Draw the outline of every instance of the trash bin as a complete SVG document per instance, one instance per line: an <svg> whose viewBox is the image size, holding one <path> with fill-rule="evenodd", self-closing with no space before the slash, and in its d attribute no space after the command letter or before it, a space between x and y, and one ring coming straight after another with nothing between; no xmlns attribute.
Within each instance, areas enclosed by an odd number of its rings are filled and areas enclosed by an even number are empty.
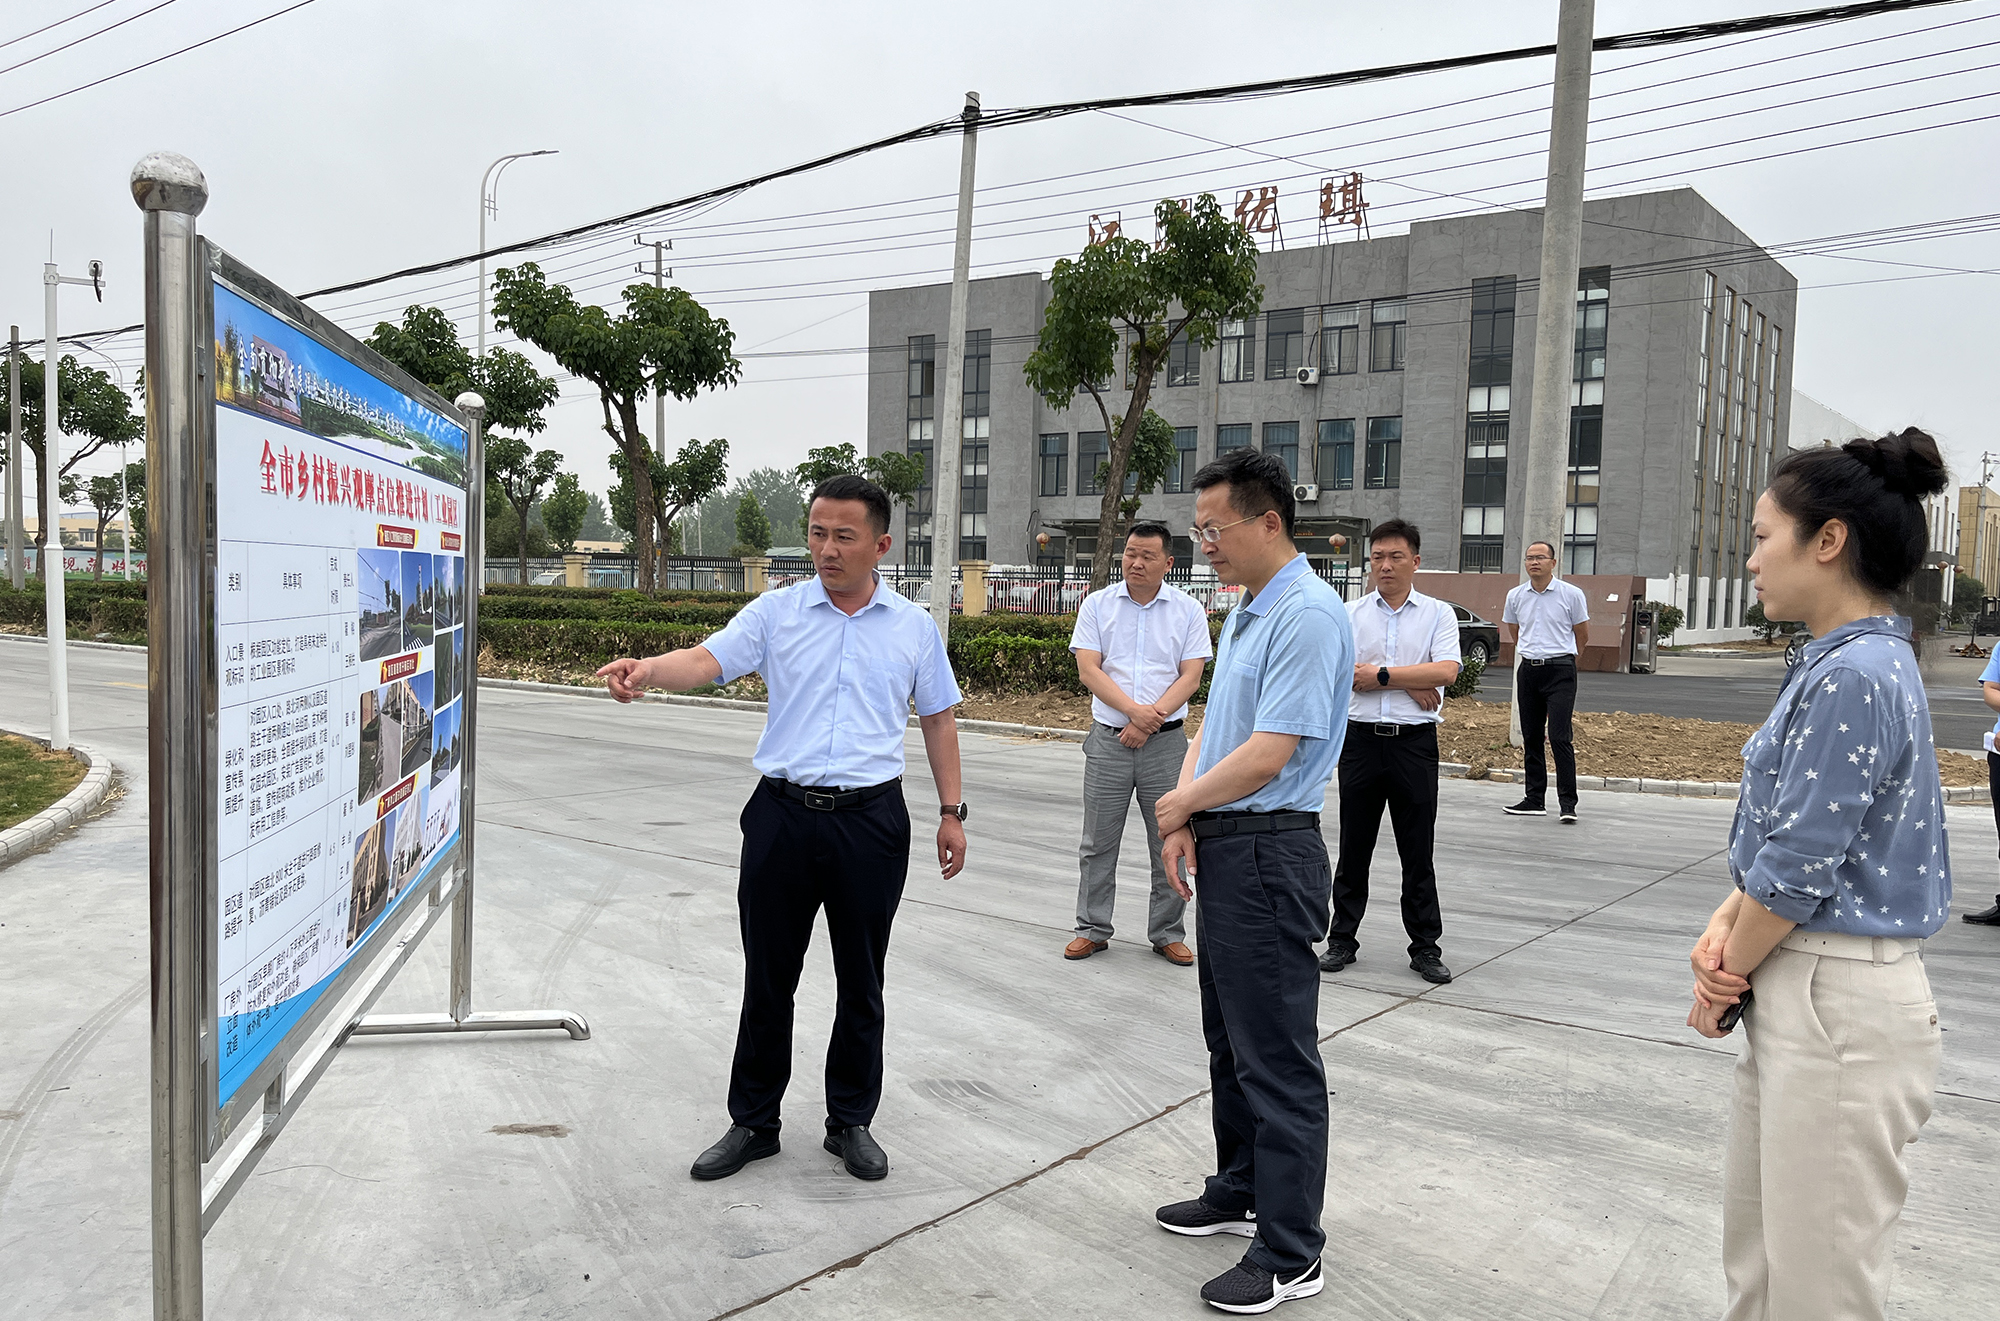
<svg viewBox="0 0 2000 1321"><path fill-rule="evenodd" d="M1629 667L1631 673L1655 673L1658 641L1655 622L1655 612L1647 608L1638 608L1634 613L1632 649Z"/></svg>

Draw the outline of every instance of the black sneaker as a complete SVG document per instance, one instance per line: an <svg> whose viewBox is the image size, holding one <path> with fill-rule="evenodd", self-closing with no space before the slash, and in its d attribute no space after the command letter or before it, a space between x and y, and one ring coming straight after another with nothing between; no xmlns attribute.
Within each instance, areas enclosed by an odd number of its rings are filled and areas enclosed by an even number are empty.
<svg viewBox="0 0 2000 1321"><path fill-rule="evenodd" d="M1319 960L1320 971L1329 973L1338 972L1357 961L1359 949L1352 947L1330 946Z"/></svg>
<svg viewBox="0 0 2000 1321"><path fill-rule="evenodd" d="M1559 819L1561 824L1568 825L1576 825L1578 820L1577 810L1575 806L1568 806L1560 809Z"/></svg>
<svg viewBox="0 0 2000 1321"><path fill-rule="evenodd" d="M1202 1287L1200 1295L1205 1302L1221 1311L1242 1314L1256 1314L1271 1311L1283 1302L1315 1295L1323 1291L1324 1281L1321 1261L1316 1259L1306 1270L1291 1280L1284 1280L1246 1259Z"/></svg>
<svg viewBox="0 0 2000 1321"><path fill-rule="evenodd" d="M1545 808L1544 803L1525 798L1518 803L1508 806L1503 809L1506 814L1520 816L1540 816L1545 815Z"/></svg>
<svg viewBox="0 0 2000 1321"><path fill-rule="evenodd" d="M1410 967L1428 982L1440 985L1450 983L1453 979L1452 973L1437 954L1425 954L1412 957Z"/></svg>
<svg viewBox="0 0 2000 1321"><path fill-rule="evenodd" d="M1975 913L1967 913L1962 915L1962 920L1967 923L1983 925L1991 925L2000 926L2000 897L1996 897L1996 902L1994 906Z"/></svg>
<svg viewBox="0 0 2000 1321"><path fill-rule="evenodd" d="M1159 1207L1155 1218L1162 1229L1186 1236L1210 1236L1218 1234L1233 1234L1254 1238L1256 1230L1254 1210L1226 1212L1215 1209L1200 1198Z"/></svg>

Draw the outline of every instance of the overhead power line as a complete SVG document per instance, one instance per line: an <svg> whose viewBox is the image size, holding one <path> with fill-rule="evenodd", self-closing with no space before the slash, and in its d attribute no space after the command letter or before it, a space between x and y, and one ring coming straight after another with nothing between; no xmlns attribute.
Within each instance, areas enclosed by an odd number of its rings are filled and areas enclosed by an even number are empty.
<svg viewBox="0 0 2000 1321"><path fill-rule="evenodd" d="M113 0L100 0L93 4L64 18L56 20L43 26L0 43L0 49L4 48L64 25L115 2Z"/></svg>
<svg viewBox="0 0 2000 1321"><path fill-rule="evenodd" d="M63 44L0 69L0 75L7 74L81 44L146 16L170 5L177 0L160 0L149 8L114 22Z"/></svg>

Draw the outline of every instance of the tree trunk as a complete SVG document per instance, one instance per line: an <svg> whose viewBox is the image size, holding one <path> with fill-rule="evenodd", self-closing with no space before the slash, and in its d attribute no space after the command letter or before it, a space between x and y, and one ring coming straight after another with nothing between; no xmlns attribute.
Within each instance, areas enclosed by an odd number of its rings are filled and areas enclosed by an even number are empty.
<svg viewBox="0 0 2000 1321"><path fill-rule="evenodd" d="M1107 458L1109 469L1101 501L1097 535L1097 547L1092 566L1091 591L1100 589L1108 584L1118 548L1113 544L1124 497L1123 487L1139 425L1144 416L1149 399L1153 373L1151 368L1144 364L1135 372L1132 396L1125 415L1109 442Z"/></svg>
<svg viewBox="0 0 2000 1321"><path fill-rule="evenodd" d="M647 440L639 428L635 398L628 395L617 400L621 431L618 441L627 460L628 478L633 485L636 586L640 591L653 592L656 581L655 529L657 508L650 468L651 451Z"/></svg>
<svg viewBox="0 0 2000 1321"><path fill-rule="evenodd" d="M34 456L36 477L34 488L38 521L36 543L40 550L37 559L37 573L45 584L47 577L49 530L51 526L45 467L45 447L36 446L24 438L24 447ZM60 558L60 537L58 528L55 540L58 559Z"/></svg>
<svg viewBox="0 0 2000 1321"><path fill-rule="evenodd" d="M517 514L517 555L519 570L519 582L523 585L527 585L529 580L527 565L526 546L527 522L529 505L514 502L510 495L509 502L514 507Z"/></svg>
<svg viewBox="0 0 2000 1321"><path fill-rule="evenodd" d="M93 562L93 581L102 581L105 530L109 516L100 512L95 539L95 552Z"/></svg>

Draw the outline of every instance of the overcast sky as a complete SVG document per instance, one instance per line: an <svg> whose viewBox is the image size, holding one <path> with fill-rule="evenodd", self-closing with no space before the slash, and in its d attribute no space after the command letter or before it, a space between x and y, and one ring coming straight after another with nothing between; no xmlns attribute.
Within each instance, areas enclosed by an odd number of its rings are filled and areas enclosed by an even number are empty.
<svg viewBox="0 0 2000 1321"><path fill-rule="evenodd" d="M117 0L41 35L16 39L97 0L10 0L0 13L0 123L11 176L0 215L0 321L42 334L41 267L50 249L66 275L102 258L109 278L101 308L85 289L63 291L65 334L141 318L140 216L129 197L129 168L146 150L174 149L200 164L212 190L201 230L287 289L308 290L477 250L480 173L499 154L553 147L559 156L515 162L504 175L488 243L509 243L675 198L956 113L967 88L995 108L1417 61L1553 41L1556 0L1099 5L1023 0L1004 5L722 5L324 0L122 78L16 113L12 111L281 10L290 0ZM2000 212L2000 118L1799 153L1797 149L2000 114L2000 0L1971 0L1893 17L1597 58L1589 178L1596 195L1692 185L1756 240L1771 245ZM1317 177L1356 168L1368 176L1378 236L1428 216L1540 201L1551 61L1539 59L1341 90L1115 117L1095 113L981 136L974 274L1042 269L1081 246L1090 213L1120 211L1146 236L1153 199L1278 182L1291 241L1310 238ZM866 289L947 277L958 144L942 140L887 151L745 194L647 233L673 236L675 280L732 323L745 366L741 385L668 408L667 440L727 436L735 470L796 463L809 445L865 441ZM1929 427L1968 481L1992 437L1991 366L1999 261L1991 232L1783 258L1801 280L1794 385L1871 428ZM358 336L415 300L443 305L473 340L475 276L465 269L314 302ZM623 231L532 256L585 297L612 305L644 252ZM601 494L608 450L594 389L570 380L541 440ZM1774 0L1599 0L1599 35L1797 7ZM130 335L102 343L131 379L140 344ZM122 26L40 59L43 52L129 18Z"/></svg>

